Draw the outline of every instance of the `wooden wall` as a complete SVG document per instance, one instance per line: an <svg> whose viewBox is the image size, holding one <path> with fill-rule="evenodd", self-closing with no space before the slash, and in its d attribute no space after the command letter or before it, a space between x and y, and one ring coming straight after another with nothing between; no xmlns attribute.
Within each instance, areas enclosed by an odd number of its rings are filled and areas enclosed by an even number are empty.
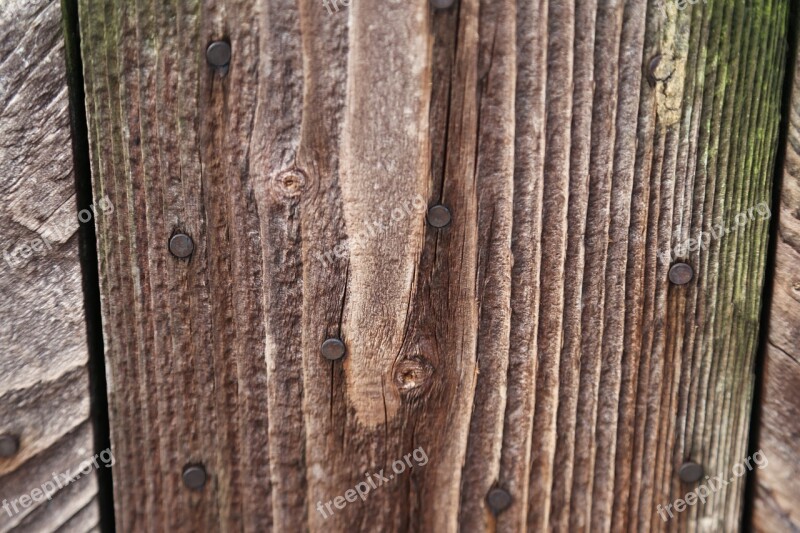
<svg viewBox="0 0 800 533"><path fill-rule="evenodd" d="M495 530L733 530L740 524L744 478L736 478L708 499L665 522L657 511L693 488L676 474L685 461L699 462L707 475L729 476L733 465L745 460L768 222L755 207L770 200L785 52L787 0L678 2L460 0L455 7L435 12L425 0L355 0L330 11L316 0L128 2L121 0L79 1L95 196L108 195L116 208L114 217L97 217L116 480L116 519L119 530ZM327 517L317 508L420 447L430 460ZM694 278L686 286L669 283L670 250L685 242L672 259L692 266ZM222 39L232 47L231 64L216 68L206 61L206 47ZM195 245L189 258L173 257L167 244L175 234L188 234ZM426 223L425 207L446 204L453 218L443 229ZM182 471L201 464L209 479L199 491L183 486ZM342 338L347 356L331 363L319 350L326 338ZM493 487L511 495L510 506L497 514L486 503ZM732 231L709 236L719 223Z"/></svg>
<svg viewBox="0 0 800 533"><path fill-rule="evenodd" d="M779 205L770 207L787 44L789 0L628 1L460 0L440 10L425 0L302 0L174 0L157 4L119 0L78 0L90 154L76 128L77 161L90 160L96 209L83 224L96 224L114 470L117 531L734 531L741 527L745 478L734 474L746 462L769 224L776 223L776 255L756 444L770 463L755 470L752 526L758 531L798 531L798 309L800 72L794 75ZM0 505L15 500L93 457L103 436L93 435L89 351L98 341L81 282L76 193L67 84L80 76L74 56L66 62L61 6L49 0L0 0L0 291L0 448L18 439L19 449L0 457ZM11 513L0 507L0 531L99 531L102 496L94 469L45 500ZM702 502L668 516L664 508L708 480L705 476L727 479ZM229 63L215 66L206 57L208 45L222 42L233 50ZM691 266L692 280L682 285L669 278L673 263ZM682 481L680 471L690 461L704 468L699 482ZM322 344L340 339L347 353L334 361ZM169 245L175 235L192 238L188 255ZM186 469L205 472L205 482L194 484Z"/></svg>
<svg viewBox="0 0 800 533"><path fill-rule="evenodd" d="M4 202L0 211L0 398L0 437L18 441L18 450L6 457L0 454L0 506L0 531L94 531L99 521L96 470L75 477L82 463L96 455L91 423L86 325L78 246L79 225L70 137L70 118L60 3L52 0L4 0L0 5L0 195ZM41 485L53 486L55 475L66 486L44 500ZM67 485L63 478L68 474L72 481Z"/></svg>

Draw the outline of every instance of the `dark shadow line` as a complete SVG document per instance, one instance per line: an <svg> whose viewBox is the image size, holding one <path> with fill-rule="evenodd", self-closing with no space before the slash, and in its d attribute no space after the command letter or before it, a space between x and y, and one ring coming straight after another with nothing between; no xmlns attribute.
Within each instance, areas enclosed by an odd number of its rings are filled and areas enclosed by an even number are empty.
<svg viewBox="0 0 800 533"><path fill-rule="evenodd" d="M79 224L78 234L87 339L90 398L90 411L96 454L111 447L102 326L97 248L95 227L93 223ZM82 62L80 50L80 37L77 0L61 0L62 16L62 25L65 43L66 74L69 94L70 128L78 212L84 209L89 209L93 202L91 172ZM99 526L103 533L115 533L112 468L101 468L96 471L98 484Z"/></svg>

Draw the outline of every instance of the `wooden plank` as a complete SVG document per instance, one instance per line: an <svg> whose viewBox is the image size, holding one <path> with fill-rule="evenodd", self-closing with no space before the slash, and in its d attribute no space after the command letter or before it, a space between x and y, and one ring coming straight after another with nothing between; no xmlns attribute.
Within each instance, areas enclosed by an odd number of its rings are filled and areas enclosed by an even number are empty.
<svg viewBox="0 0 800 533"><path fill-rule="evenodd" d="M116 511L118 529L369 530L733 530L738 526L743 485L740 479L665 523L657 510L691 490L676 475L685 459L700 462L709 475L724 475L745 455L767 219L753 215L739 230L672 254L675 247L769 199L784 53L787 1L708 1L680 9L675 2L528 2L461 0L451 10L435 11L425 2L363 0L328 10L314 0L275 0L131 5L121 0L80 0L95 195L108 195L119 213L97 220L114 446L117 453ZM218 70L204 60L207 44L222 39L233 46L231 65ZM354 502L336 499L381 471L395 478ZM202 462L210 477L202 491L181 486L182 467ZM170 256L166 243L175 232L189 233L196 246L188 260ZM688 286L670 286L667 274L673 260L688 261L696 275ZM319 354L322 341L333 336L346 343L346 358L330 363ZM425 223L425 210L436 203L448 206L453 220L443 229ZM498 487L511 493L511 506L496 516L486 503L487 492ZM391 469L405 457L419 460L402 474Z"/></svg>
<svg viewBox="0 0 800 533"><path fill-rule="evenodd" d="M53 475L76 470L80 464L95 455L90 414L88 359L78 244L78 225L64 48L60 2L47 0L9 0L0 4L0 159L0 193L4 207L0 213L0 310L0 435L10 435L20 440L17 453L0 461L0 531L54 531L62 527L87 530L98 524L97 482L95 471L57 490L48 500L41 493L43 483L54 490Z"/></svg>
<svg viewBox="0 0 800 533"><path fill-rule="evenodd" d="M763 452L768 462L763 468L756 471L752 507L752 529L759 532L800 531L800 509L797 505L797 496L800 492L800 465L797 460L798 421L800 417L800 312L800 279L797 274L797 266L800 262L800 127L800 70L796 61L789 103L779 204L773 208L777 223L774 270L772 274L772 281L767 340L760 386L757 448Z"/></svg>

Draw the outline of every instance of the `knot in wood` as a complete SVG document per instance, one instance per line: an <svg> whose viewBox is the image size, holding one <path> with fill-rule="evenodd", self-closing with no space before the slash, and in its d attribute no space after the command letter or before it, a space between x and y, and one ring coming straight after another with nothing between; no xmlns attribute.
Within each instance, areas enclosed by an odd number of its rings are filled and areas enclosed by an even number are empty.
<svg viewBox="0 0 800 533"><path fill-rule="evenodd" d="M430 383L434 370L433 365L426 359L419 355L415 355L400 361L396 364L394 372L394 381L399 391L404 395L418 396L424 393Z"/></svg>
<svg viewBox="0 0 800 533"><path fill-rule="evenodd" d="M281 199L297 199L306 189L308 181L307 175L301 170L296 168L292 168L281 172L272 180L272 188L276 196Z"/></svg>

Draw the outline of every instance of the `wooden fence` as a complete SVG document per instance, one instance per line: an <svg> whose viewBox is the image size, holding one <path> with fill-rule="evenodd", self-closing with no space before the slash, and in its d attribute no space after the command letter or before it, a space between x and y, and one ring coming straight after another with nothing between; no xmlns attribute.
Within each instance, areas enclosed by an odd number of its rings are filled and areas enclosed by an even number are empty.
<svg viewBox="0 0 800 533"><path fill-rule="evenodd" d="M0 7L0 171L3 210L0 343L0 531L738 531L800 531L800 366L800 69L795 69L798 9L787 0L349 0L173 0L158 3L117 0L4 0Z"/></svg>

